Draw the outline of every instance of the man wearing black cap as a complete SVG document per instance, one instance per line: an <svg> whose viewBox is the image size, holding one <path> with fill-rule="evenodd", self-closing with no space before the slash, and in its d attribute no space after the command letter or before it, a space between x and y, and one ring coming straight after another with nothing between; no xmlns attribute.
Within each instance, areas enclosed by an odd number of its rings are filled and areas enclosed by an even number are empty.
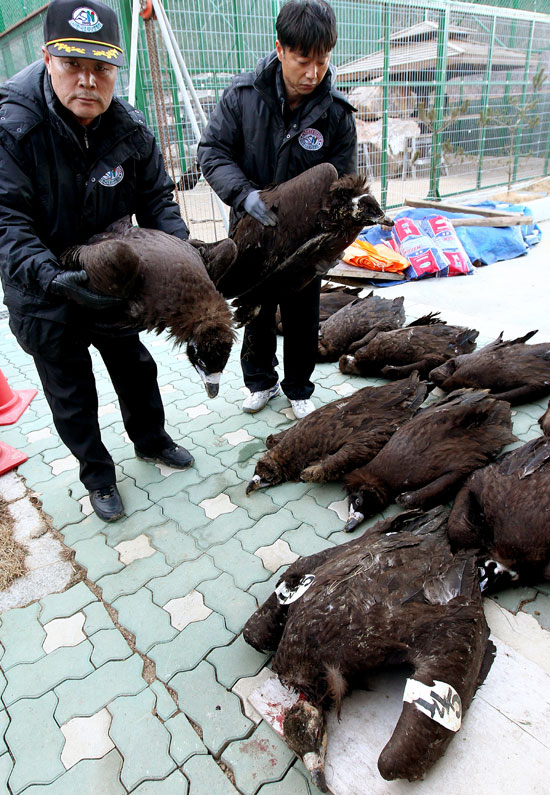
<svg viewBox="0 0 550 795"><path fill-rule="evenodd" d="M45 15L43 61L33 63L0 87L0 269L11 328L22 348L33 356L60 437L80 462L80 477L89 492L94 512L105 521L114 521L125 514L117 487L114 462L101 440L98 418L98 399L88 346L98 348L117 393L124 424L138 457L182 469L194 463L189 451L173 442L164 427L164 411L156 377L157 367L136 333L113 325L122 312L118 302L89 290L85 271L63 271L57 259L66 248L83 243L123 215L135 215L140 226L157 229L186 240L189 232L173 199L173 182L168 178L152 132L144 125L144 115L113 94L118 67L123 61L117 18L113 10L97 0L52 0Z"/></svg>

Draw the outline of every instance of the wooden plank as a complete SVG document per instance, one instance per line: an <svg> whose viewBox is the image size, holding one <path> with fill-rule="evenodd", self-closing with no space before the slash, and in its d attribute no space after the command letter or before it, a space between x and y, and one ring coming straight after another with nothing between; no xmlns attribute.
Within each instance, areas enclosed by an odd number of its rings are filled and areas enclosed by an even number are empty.
<svg viewBox="0 0 550 795"><path fill-rule="evenodd" d="M533 217L528 215L519 215L517 214L513 217L508 215L500 217L490 218L478 218L448 219L454 227L463 226L501 227L507 227L517 225L532 225L534 221Z"/></svg>
<svg viewBox="0 0 550 795"><path fill-rule="evenodd" d="M441 202L429 200L407 199L404 204L412 207L436 209L442 210L447 212L468 213L489 217L515 216L518 213L507 213L501 210L485 208L475 208L471 206L449 204Z"/></svg>
<svg viewBox="0 0 550 795"><path fill-rule="evenodd" d="M402 273L375 271L349 265L340 260L339 264L327 272L322 278L339 283L354 286L371 279L386 280L401 280L405 278Z"/></svg>

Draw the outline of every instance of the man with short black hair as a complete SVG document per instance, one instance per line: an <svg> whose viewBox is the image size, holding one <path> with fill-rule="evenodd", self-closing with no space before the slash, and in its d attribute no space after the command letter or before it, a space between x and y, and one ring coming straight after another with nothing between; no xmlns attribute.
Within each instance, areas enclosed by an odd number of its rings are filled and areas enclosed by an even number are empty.
<svg viewBox="0 0 550 795"><path fill-rule="evenodd" d="M291 0L282 7L276 22L277 39L274 52L259 61L255 71L235 76L213 112L198 148L198 158L205 178L225 203L231 205L231 226L246 212L265 225L276 225L277 217L261 200L259 191L270 184L284 182L323 162L332 162L340 175L355 172L357 140L353 109L343 94L334 88L335 70L330 64L331 53L337 41L336 21L332 8L323 0ZM315 387L310 379L315 365L318 334L320 279L315 279L300 291L289 295L280 304L284 338L284 378L279 386L276 368L276 302L264 302L257 317L245 327L241 359L244 381L250 392L243 404L243 411L250 413L258 412L282 389L289 399L295 417L300 419L315 409L310 397Z"/></svg>
<svg viewBox="0 0 550 795"><path fill-rule="evenodd" d="M29 65L0 88L0 269L11 328L22 348L33 356L60 438L80 462L80 477L89 492L92 508L103 521L114 521L125 514L117 487L114 462L101 440L98 418L98 399L88 346L98 348L118 396L124 425L139 458L182 469L194 463L189 451L173 442L164 427L164 411L156 377L158 369L135 330L121 329L115 322L121 318L121 302L89 290L86 272L63 270L58 259L65 249L83 243L124 215L135 215L139 224L187 239L188 230L173 199L173 182L168 178L152 132L145 126L143 114L114 95L117 67L124 61L115 11L97 0L52 0L45 14L43 60Z"/></svg>

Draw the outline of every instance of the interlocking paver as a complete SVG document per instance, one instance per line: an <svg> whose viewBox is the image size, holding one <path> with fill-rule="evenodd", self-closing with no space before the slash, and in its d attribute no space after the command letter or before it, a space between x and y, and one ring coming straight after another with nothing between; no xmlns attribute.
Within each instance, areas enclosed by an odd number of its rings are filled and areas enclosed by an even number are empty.
<svg viewBox="0 0 550 795"><path fill-rule="evenodd" d="M132 795L187 795L188 791L189 783L182 773L178 770L177 769L162 781L146 781L132 791Z"/></svg>
<svg viewBox="0 0 550 795"><path fill-rule="evenodd" d="M169 614L159 606L153 603L152 593L146 588L141 588L133 595L120 597L112 605L118 612L118 622L133 634L136 640L136 646L142 653L147 653L150 648L157 643L170 640L177 634L177 630L171 626Z"/></svg>
<svg viewBox="0 0 550 795"><path fill-rule="evenodd" d="M175 673L192 669L215 647L229 643L234 636L226 628L222 617L218 613L213 613L203 621L190 624L171 641L166 643L160 643L151 648L148 655L156 664L157 676L167 683Z"/></svg>
<svg viewBox="0 0 550 795"><path fill-rule="evenodd" d="M134 593L152 579L169 573L173 570L166 562L163 554L156 551L153 556L143 559L139 559L124 567L120 572L102 577L97 583L102 589L104 601L111 602L120 596Z"/></svg>
<svg viewBox="0 0 550 795"><path fill-rule="evenodd" d="M142 512L136 512L113 523L106 525L102 521L98 528L105 535L110 546L114 547L122 541L131 540L140 534L144 529L161 525L167 520L163 514L160 506L155 505ZM84 522L93 521L94 517L89 517Z"/></svg>
<svg viewBox="0 0 550 795"><path fill-rule="evenodd" d="M277 512L273 514L269 514L261 518L249 527L238 531L235 536L240 542L245 550L254 554L259 547L271 545L287 530L298 527L301 523L292 514L284 508L279 508ZM253 493L250 498L252 503L255 496Z"/></svg>
<svg viewBox="0 0 550 795"><path fill-rule="evenodd" d="M106 575L115 573L124 568L124 564L119 558L117 551L107 545L105 536L99 532L91 538L72 544L76 552L75 557L76 561L86 569L88 578L94 582Z"/></svg>
<svg viewBox="0 0 550 795"><path fill-rule="evenodd" d="M536 600L523 606L522 611L533 615L542 627L547 630L550 630L550 596L543 593L538 593Z"/></svg>
<svg viewBox="0 0 550 795"><path fill-rule="evenodd" d="M261 559L264 566L268 571L275 572L284 565L291 565L299 556L291 550L287 541L279 539L272 544L258 548L254 554Z"/></svg>
<svg viewBox="0 0 550 795"><path fill-rule="evenodd" d="M143 661L136 653L129 658L121 661L112 661L106 663L81 680L67 680L61 683L55 690L59 702L55 712L56 719L61 725L74 717L83 716L90 716L109 704L114 699L122 695L135 695L146 687L146 683L141 674L143 666Z"/></svg>
<svg viewBox="0 0 550 795"><path fill-rule="evenodd" d="M239 679L232 688L232 692L239 696L244 714L257 725L261 722L262 717L252 705L249 701L249 696L252 692L265 683L265 681L273 676L272 672L268 667L264 667L257 675L250 677L244 677Z"/></svg>
<svg viewBox="0 0 550 795"><path fill-rule="evenodd" d="M243 590L247 590L251 584L259 580L265 580L270 576L270 572L265 569L260 559L254 555L244 550L238 539L232 538L224 544L210 548L210 552L218 568L222 569L231 574L237 586Z"/></svg>
<svg viewBox="0 0 550 795"><path fill-rule="evenodd" d="M205 605L203 594L195 589L184 597L173 599L166 603L163 608L170 616L171 625L180 631L184 629L190 623L204 620L213 610Z"/></svg>
<svg viewBox="0 0 550 795"><path fill-rule="evenodd" d="M216 682L214 668L207 662L203 661L192 671L180 673L173 677L170 684L177 691L179 707L202 728L204 743L212 753L216 754L231 740L246 736L254 724L242 714L239 698Z"/></svg>
<svg viewBox="0 0 550 795"><path fill-rule="evenodd" d="M307 524L301 523L296 528L287 531L280 537L287 542L292 550L299 556L306 556L314 554L327 548L334 545L331 540L324 539L315 532L314 528Z"/></svg>
<svg viewBox="0 0 550 795"><path fill-rule="evenodd" d="M0 713L0 755L4 754L7 750L7 746L4 737L6 729L9 723L9 718L8 713L3 709Z"/></svg>
<svg viewBox="0 0 550 795"><path fill-rule="evenodd" d="M50 595L41 600L42 611L40 614L40 620L43 625L55 618L71 616L97 599L84 582L80 582L63 593Z"/></svg>
<svg viewBox="0 0 550 795"><path fill-rule="evenodd" d="M327 508L333 503L339 501L347 499L347 493L345 488L342 483L334 483L315 484L308 493L308 496L312 497L320 506Z"/></svg>
<svg viewBox="0 0 550 795"><path fill-rule="evenodd" d="M40 490L38 486L47 482L51 482L52 476L52 472L50 466L44 462L41 456L33 457L18 466L18 471L25 479L26 483L29 488ZM14 439L10 439L7 434L3 431L3 440L17 449L24 447L24 438L21 436L20 440Z"/></svg>
<svg viewBox="0 0 550 795"><path fill-rule="evenodd" d="M237 485L229 488L226 491L231 500L231 502L243 508L251 518L258 520L271 514L277 513L281 509L279 505L275 504L269 495L269 490L260 490L253 493L253 495L246 495L246 488L247 482L243 481Z"/></svg>
<svg viewBox="0 0 550 795"><path fill-rule="evenodd" d="M128 565L135 560L148 557L154 554L155 550L151 545L149 536L143 533L131 540L121 542L114 547L123 565Z"/></svg>
<svg viewBox="0 0 550 795"><path fill-rule="evenodd" d="M48 786L32 786L25 791L25 795L76 795L124 795L126 791L120 782L120 773L122 766L122 758L117 750L113 749L102 758L90 760L86 759L82 760Z"/></svg>
<svg viewBox="0 0 550 795"><path fill-rule="evenodd" d="M279 736L268 726L262 722L248 739L231 743L224 751L222 755L222 761L229 765L233 771L237 788L246 795L253 795L261 784L275 781L281 778L293 760L294 755Z"/></svg>
<svg viewBox="0 0 550 795"><path fill-rule="evenodd" d="M93 646L93 651L91 656L91 660L94 666L98 668L110 660L120 660L125 659L131 656L132 650L119 630L115 628L97 631L90 639Z"/></svg>
<svg viewBox="0 0 550 795"><path fill-rule="evenodd" d="M198 544L202 549L207 549L216 544L224 543L233 537L236 531L243 528L252 526L255 520L248 515L246 511L241 508L238 508L229 514L222 515L213 520L207 520L207 524L190 531Z"/></svg>
<svg viewBox="0 0 550 795"><path fill-rule="evenodd" d="M265 784L258 790L258 795L310 795L311 791L305 778L292 766L287 772L283 779L277 782Z"/></svg>
<svg viewBox="0 0 550 795"><path fill-rule="evenodd" d="M317 534L326 538L333 532L341 529L341 523L334 511L330 510L319 505L309 493L296 500L287 502L286 507L293 515L296 519L310 524L314 526Z"/></svg>
<svg viewBox="0 0 550 795"><path fill-rule="evenodd" d="M31 663L46 655L43 646L46 634L38 619L40 611L40 605L36 603L24 608L16 608L5 612L1 615L0 640L5 649L2 659L2 668L6 671L13 666L22 663Z"/></svg>
<svg viewBox="0 0 550 795"><path fill-rule="evenodd" d="M156 698L155 711L163 721L167 721L177 710L177 705L165 686L160 680L156 679L151 683L150 688L155 694Z"/></svg>
<svg viewBox="0 0 550 795"><path fill-rule="evenodd" d="M236 795L237 791L228 778L222 771L211 756L203 755L195 755L185 763L183 770L190 782L189 791L189 795L203 795L206 793L214 793L217 795Z"/></svg>
<svg viewBox="0 0 550 795"><path fill-rule="evenodd" d="M0 787L3 787L3 792L8 792L8 780L13 768L13 761L9 753L4 753L0 758Z"/></svg>
<svg viewBox="0 0 550 795"><path fill-rule="evenodd" d="M291 502L299 502L313 486L311 483L303 482L286 482L269 488L269 493L271 498L277 505L286 507L289 510ZM253 498L253 493L250 498Z"/></svg>
<svg viewBox="0 0 550 795"><path fill-rule="evenodd" d="M50 691L37 698L22 698L9 708L10 723L6 732L6 742L15 762L9 781L10 790L16 795L32 784L49 784L65 771L60 757L64 742L63 734L54 719L54 713L57 703L54 693Z"/></svg>
<svg viewBox="0 0 550 795"><path fill-rule="evenodd" d="M34 663L27 664L23 663L13 667L7 672L8 683L3 695L3 701L7 707L23 697L37 698L64 681L75 679L81 679L94 670L90 658L93 647L87 639L75 646L57 648L49 654Z"/></svg>
<svg viewBox="0 0 550 795"><path fill-rule="evenodd" d="M228 495L223 493L213 498L205 499L198 504L203 509L208 519L213 520L221 515L233 512L238 507L232 503Z"/></svg>
<svg viewBox="0 0 550 795"><path fill-rule="evenodd" d="M179 767L188 759L195 754L208 754L207 749L188 719L183 712L180 712L165 722L165 726L171 734L170 750L170 754Z"/></svg>
<svg viewBox="0 0 550 795"><path fill-rule="evenodd" d="M64 489L61 483L56 483L56 488L52 489L44 488L40 498L44 512L51 517L53 526L61 532L68 524L79 523L84 517L80 504L77 499L69 494L69 489L74 481L74 473L67 473L64 477L66 484ZM61 480L63 476L57 476L56 481Z"/></svg>
<svg viewBox="0 0 550 795"><path fill-rule="evenodd" d="M110 735L124 759L121 775L121 781L127 789L131 790L146 779L162 779L175 769L176 764L169 754L169 746L171 735L158 718L152 714L155 703L155 694L148 689L136 695L119 697L109 704L108 709L112 716ZM139 731L134 730L139 726Z"/></svg>
<svg viewBox="0 0 550 795"><path fill-rule="evenodd" d="M222 472L211 476L203 480L199 483L188 488L187 493L188 499L193 503L197 505L205 499L216 497L228 488L237 484L238 480L237 476L233 470L225 468Z"/></svg>
<svg viewBox="0 0 550 795"><path fill-rule="evenodd" d="M256 609L256 602L254 597L237 587L229 574L223 573L218 579L205 582L198 586L198 590L204 594L206 604L214 610L224 616L227 627L234 633L240 632L245 622Z"/></svg>
<svg viewBox="0 0 550 795"><path fill-rule="evenodd" d="M232 688L236 681L244 676L255 676L266 663L270 655L259 652L245 642L243 636L239 635L231 644L214 649L206 658L215 667L217 680L227 688Z"/></svg>
<svg viewBox="0 0 550 795"><path fill-rule="evenodd" d="M183 597L204 580L215 579L220 575L221 569L216 568L210 556L203 554L200 558L182 563L166 576L153 579L148 583L148 587L152 592L155 603L162 607L171 599Z"/></svg>
<svg viewBox="0 0 550 795"><path fill-rule="evenodd" d="M105 708L90 717L72 719L60 727L65 739L65 743L61 756L61 760L66 769L69 769L83 759L94 759L101 758L115 746L109 735L109 730L111 722L111 715Z"/></svg>
<svg viewBox="0 0 550 795"><path fill-rule="evenodd" d="M162 507L165 517L170 519L180 528L185 531L198 527L207 523L208 519L203 509L189 500L188 495L184 492L180 492L172 496L162 499Z"/></svg>
<svg viewBox="0 0 550 795"><path fill-rule="evenodd" d="M114 625L104 605L101 602L95 601L83 608L83 611L86 617L84 625L84 631L89 636L102 629L110 629L114 627Z"/></svg>
<svg viewBox="0 0 550 795"><path fill-rule="evenodd" d="M267 580L255 582L247 591L252 594L260 605L268 598L275 588L280 577L285 570L284 566L283 569L274 573Z"/></svg>
<svg viewBox="0 0 550 795"><path fill-rule="evenodd" d="M517 588L509 588L492 595L493 599L498 602L501 606L514 613L517 613L523 603L527 601L534 601L537 597L537 592L534 588L522 587Z"/></svg>
<svg viewBox="0 0 550 795"><path fill-rule="evenodd" d="M83 625L85 620L85 616L83 612L79 612L67 618L54 619L46 624L44 628L46 635L43 646L44 650L47 654L60 647L71 646L76 646L86 637L83 631Z"/></svg>

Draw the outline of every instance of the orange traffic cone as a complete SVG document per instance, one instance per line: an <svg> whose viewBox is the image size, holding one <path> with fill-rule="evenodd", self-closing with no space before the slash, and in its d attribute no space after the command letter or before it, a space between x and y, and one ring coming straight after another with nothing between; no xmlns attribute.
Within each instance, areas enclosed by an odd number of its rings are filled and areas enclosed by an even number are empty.
<svg viewBox="0 0 550 795"><path fill-rule="evenodd" d="M28 459L28 455L0 441L0 475L1 475L22 463Z"/></svg>
<svg viewBox="0 0 550 795"><path fill-rule="evenodd" d="M28 406L37 393L37 389L29 389L13 391L10 387L6 379L0 369L0 425L12 424L18 419Z"/></svg>

